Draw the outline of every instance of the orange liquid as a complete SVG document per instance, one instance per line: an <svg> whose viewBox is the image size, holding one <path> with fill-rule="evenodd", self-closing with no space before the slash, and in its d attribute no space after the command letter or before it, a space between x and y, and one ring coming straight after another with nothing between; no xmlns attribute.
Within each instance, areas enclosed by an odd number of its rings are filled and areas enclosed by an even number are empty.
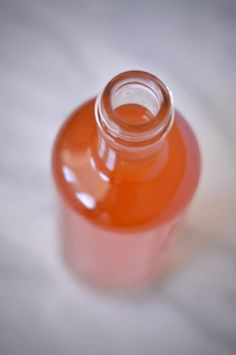
<svg viewBox="0 0 236 355"><path fill-rule="evenodd" d="M55 182L61 197L63 250L67 261L73 271L92 283L102 286L117 288L128 287L150 281L161 269L162 260L165 253L165 248L181 221L182 216L196 189L200 172L200 157L198 145L192 131L180 114L176 112L174 125L162 144L153 153L144 156L135 154L131 155L113 148L99 136L94 115L94 100L91 100L75 111L65 123L58 135L54 146L53 157L53 170ZM132 104L127 104L115 109L119 119L138 127L143 123L151 119L149 111L138 105Z"/></svg>

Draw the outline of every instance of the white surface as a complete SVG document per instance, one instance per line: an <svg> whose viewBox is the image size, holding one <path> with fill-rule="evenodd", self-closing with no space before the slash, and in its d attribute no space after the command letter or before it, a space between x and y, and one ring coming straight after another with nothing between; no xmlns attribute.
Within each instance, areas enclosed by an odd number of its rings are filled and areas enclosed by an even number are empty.
<svg viewBox="0 0 236 355"><path fill-rule="evenodd" d="M235 1L135 1L24 1L0 1L0 143L1 151L0 164L0 219L0 355L69 354L138 355L211 354L228 355L236 353L236 235L235 216L236 206L235 185L236 181L235 146L236 123L235 110L236 49L235 45L236 15ZM54 197L50 174L50 151L55 134L68 113L84 100L97 93L112 76L126 69L143 69L154 73L164 80L173 91L177 107L184 113L195 130L201 144L203 159L203 174L199 190L187 220L176 270L156 288L145 295L125 298L104 296L77 284L63 266L57 248Z"/></svg>

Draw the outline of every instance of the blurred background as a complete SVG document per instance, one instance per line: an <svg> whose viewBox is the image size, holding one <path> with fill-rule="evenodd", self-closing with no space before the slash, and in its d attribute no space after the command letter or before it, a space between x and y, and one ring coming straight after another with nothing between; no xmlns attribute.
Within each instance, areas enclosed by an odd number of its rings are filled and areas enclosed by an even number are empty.
<svg viewBox="0 0 236 355"><path fill-rule="evenodd" d="M236 73L236 2L232 0L200 0L146 1L104 0L98 1L0 0L0 262L0 355L94 354L113 355L232 354L236 353L236 170L235 151L236 118L235 111ZM199 190L189 213L171 273L159 286L141 296L113 297L97 293L75 282L62 263L58 250L54 191L50 169L50 154L53 141L60 126L70 112L85 100L94 95L116 74L128 69L140 69L149 71L161 78L173 91L176 106L187 118L196 133L202 150L203 172Z"/></svg>

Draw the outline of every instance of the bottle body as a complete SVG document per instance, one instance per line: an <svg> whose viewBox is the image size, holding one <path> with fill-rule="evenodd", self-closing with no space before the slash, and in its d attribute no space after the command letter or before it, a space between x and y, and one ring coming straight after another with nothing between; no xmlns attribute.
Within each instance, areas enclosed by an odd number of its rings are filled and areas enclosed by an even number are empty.
<svg viewBox="0 0 236 355"><path fill-rule="evenodd" d="M62 248L64 257L67 264L73 272L84 280L96 286L112 289L123 289L133 287L137 287L149 284L157 278L161 272L165 259L168 255L170 245L182 221L182 216L179 216L175 219L163 225L145 230L128 231L122 231L100 228L84 218L73 209L62 201L61 210L62 232Z"/></svg>
<svg viewBox="0 0 236 355"><path fill-rule="evenodd" d="M61 223L63 253L72 270L86 280L100 286L112 288L125 288L142 284L153 280L160 271L163 259L168 251L168 246L180 225L186 208L190 201L196 189L200 173L200 156L197 141L190 127L179 113L175 113L174 122L170 131L163 141L147 154L147 149L128 151L111 145L98 128L95 116L95 100L93 99L83 105L71 115L58 134L53 151L53 172L55 181L60 197ZM124 107L119 117L128 117L133 121L134 117L142 117L136 114L140 109L132 104Z"/></svg>

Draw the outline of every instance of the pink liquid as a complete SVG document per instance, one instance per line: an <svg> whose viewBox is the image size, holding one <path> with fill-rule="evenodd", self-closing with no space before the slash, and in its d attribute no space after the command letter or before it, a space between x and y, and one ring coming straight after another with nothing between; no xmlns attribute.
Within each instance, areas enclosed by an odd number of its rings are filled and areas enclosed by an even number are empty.
<svg viewBox="0 0 236 355"><path fill-rule="evenodd" d="M200 156L198 146L194 135L189 126L179 113L176 113L173 127L159 150L147 157L133 160L121 155L100 139L97 129L94 114L94 99L77 109L66 122L59 133L55 143L53 154L53 170L55 182L61 197L61 212L63 251L67 262L72 270L86 280L94 284L111 288L124 288L142 284L153 280L161 270L167 247L180 225L185 209L189 203L196 189L200 172ZM138 105L128 104L118 108L117 112L121 118L134 121L135 116L144 120L149 120L148 112L141 112L142 107Z"/></svg>

